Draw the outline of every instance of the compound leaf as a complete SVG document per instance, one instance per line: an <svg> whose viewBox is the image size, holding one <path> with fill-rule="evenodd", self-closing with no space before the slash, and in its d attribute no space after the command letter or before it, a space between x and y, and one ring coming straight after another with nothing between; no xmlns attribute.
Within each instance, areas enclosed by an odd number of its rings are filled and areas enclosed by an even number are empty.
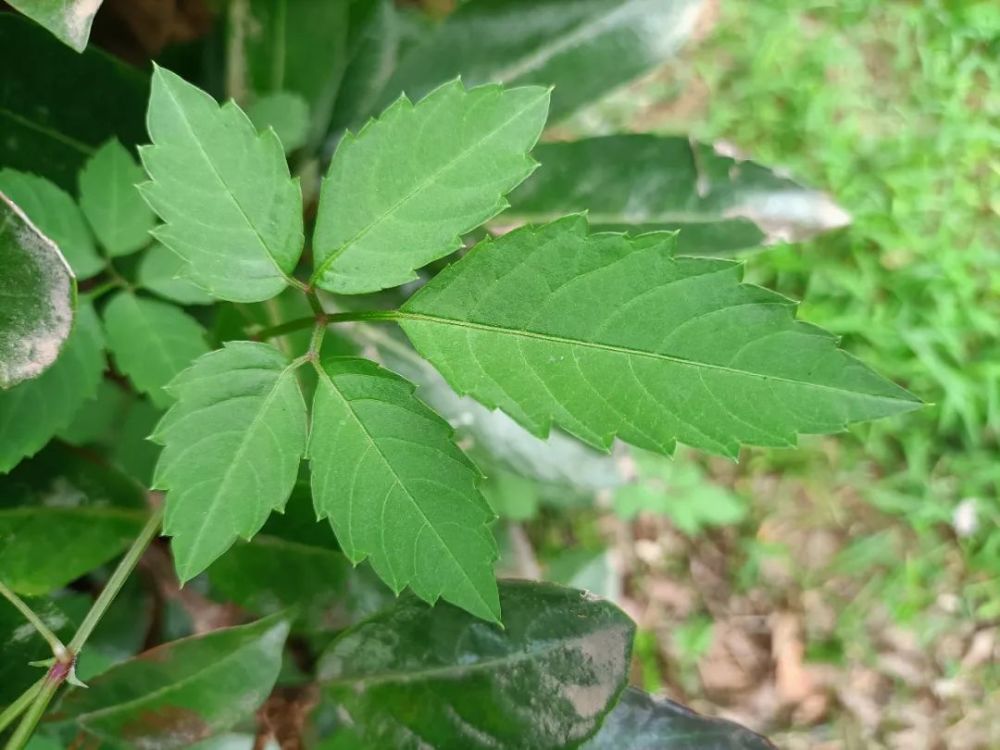
<svg viewBox="0 0 1000 750"><path fill-rule="evenodd" d="M71 196L44 177L4 168L0 173L0 190L17 205L38 229L54 242L66 259L78 279L86 279L100 271L104 264L97 251L83 215Z"/></svg>
<svg viewBox="0 0 1000 750"><path fill-rule="evenodd" d="M150 231L156 224L155 215L143 199L136 186L145 179L145 173L127 149L116 139L110 139L87 161L79 176L80 206L98 239L110 256L123 256L139 250L150 242Z"/></svg>
<svg viewBox="0 0 1000 750"><path fill-rule="evenodd" d="M582 745L582 750L616 750L627 747L631 750L753 750L774 750L774 746L763 737L729 721L700 715L673 701L655 698L637 689L627 687L618 704L608 716L597 735Z"/></svg>
<svg viewBox="0 0 1000 750"><path fill-rule="evenodd" d="M589 594L549 584L511 581L499 584L505 625L504 631L445 604L430 608L410 596L391 609L344 632L322 657L317 671L328 692L363 735L363 748L418 747L478 749L573 748L595 731L626 682L635 625L618 608Z"/></svg>
<svg viewBox="0 0 1000 750"><path fill-rule="evenodd" d="M416 278L416 269L459 248L460 236L499 213L506 205L503 196L527 177L537 164L527 155L544 126L550 92L537 86L507 90L495 85L466 90L458 80L442 86L414 106L405 96L356 134L347 133L339 144L322 187L314 243L315 269L313 281L328 291L348 294L363 293L396 286Z"/></svg>
<svg viewBox="0 0 1000 750"><path fill-rule="evenodd" d="M8 388L26 380L37 377L55 362L71 330L76 292L75 278L58 248L34 226L16 205L0 191L0 266L3 270L0 280L0 388Z"/></svg>
<svg viewBox="0 0 1000 750"><path fill-rule="evenodd" d="M81 305L77 311L75 324L55 363L37 378L24 382L6 391L0 391L0 474L8 472L23 458L34 455L56 434L72 422L76 413L86 400L95 397L105 365L103 353L104 342L99 321L89 305Z"/></svg>
<svg viewBox="0 0 1000 750"><path fill-rule="evenodd" d="M9 0L12 6L47 29L60 40L78 52L82 52L87 46L93 19L102 4L102 0Z"/></svg>
<svg viewBox="0 0 1000 750"><path fill-rule="evenodd" d="M573 212L586 211L592 229L639 233L660 230L680 230L677 252L681 254L719 254L759 245L766 241L803 240L816 233L844 225L850 217L823 192L803 186L755 162L737 160L718 152L712 145L691 142L687 137L625 134L538 145L534 153L544 166L510 196L512 207L499 221L541 223Z"/></svg>
<svg viewBox="0 0 1000 750"><path fill-rule="evenodd" d="M433 603L439 596L487 620L499 621L499 607L492 564L498 554L488 524L495 517L476 487L478 471L451 440L451 427L415 397L411 383L365 359L333 357L323 361L315 395L309 449L314 501L319 518L328 516L346 556L356 563L368 557L377 573L397 593L408 584L423 600Z"/></svg>
<svg viewBox="0 0 1000 750"><path fill-rule="evenodd" d="M115 295L107 305L103 314L108 346L119 371L128 377L139 391L147 393L154 405L164 409L174 401L164 390L165 386L194 360L209 351L206 341L206 331L197 321L172 304L136 296L127 290Z"/></svg>
<svg viewBox="0 0 1000 750"><path fill-rule="evenodd" d="M220 299L239 302L263 301L277 295L288 283L303 246L302 199L298 182L290 177L282 146L272 129L258 134L250 120L233 101L220 107L210 96L164 68L157 67L153 75L147 123L153 145L141 148L140 155L151 180L140 187L145 198L166 224L152 233L185 261L183 274Z"/></svg>
<svg viewBox="0 0 1000 750"><path fill-rule="evenodd" d="M73 691L61 705L61 714L74 721L89 733L115 746L158 748L162 750L189 748L196 742L218 733L251 716L272 690L282 664L282 652L289 628L288 620L276 615L247 625L223 629L167 643L114 666L88 681L89 689Z"/></svg>
<svg viewBox="0 0 1000 750"><path fill-rule="evenodd" d="M213 299L209 294L189 280L181 278L185 261L161 243L156 242L143 254L138 270L138 283L144 288L165 299L185 305L201 305L213 303Z"/></svg>
<svg viewBox="0 0 1000 750"><path fill-rule="evenodd" d="M704 0L578 0L569 4L561 0L478 0L464 4L403 57L386 87L380 102L386 104L402 91L417 98L442 82L458 75L471 84L498 82L507 85L539 84L554 85L551 117L560 118L668 60L693 30Z"/></svg>
<svg viewBox="0 0 1000 750"><path fill-rule="evenodd" d="M128 547L142 527L147 510L143 489L120 473L83 455L55 444L30 461L24 462L8 475L0 477L0 580L18 593L35 596L47 594L110 560Z"/></svg>
<svg viewBox="0 0 1000 750"><path fill-rule="evenodd" d="M305 446L307 423L305 404L290 361L272 346L251 342L229 342L222 348L201 357L166 388L177 400L158 425L151 439L164 446L154 475L153 488L167 490L164 534L173 537L172 545L179 578L184 582L203 570L239 537L249 539L262 527L271 511L283 508L293 488Z"/></svg>
<svg viewBox="0 0 1000 750"><path fill-rule="evenodd" d="M501 408L536 434L545 435L553 421L590 444L607 449L615 436L646 449L670 453L676 440L715 453L734 457L742 443L770 446L793 445L797 433L828 433L843 430L846 424L917 409L921 402L837 348L834 336L794 319L794 302L761 288L741 282L742 265L721 259L672 257L673 235L658 232L633 238L618 234L589 234L583 217L573 216L544 226L522 228L493 241L484 241L430 282L403 306L401 325L418 350L436 366L459 393L468 393L487 405Z"/></svg>

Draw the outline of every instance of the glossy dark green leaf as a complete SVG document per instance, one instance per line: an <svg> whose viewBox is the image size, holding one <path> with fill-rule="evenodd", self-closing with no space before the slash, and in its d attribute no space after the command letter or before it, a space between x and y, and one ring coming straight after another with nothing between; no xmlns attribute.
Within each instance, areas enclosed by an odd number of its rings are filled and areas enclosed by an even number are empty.
<svg viewBox="0 0 1000 750"><path fill-rule="evenodd" d="M348 59L347 35L352 7L367 4L348 0L242 0L234 5L229 32L234 43L243 53L229 64L244 67L247 87L256 94L267 94L282 91L295 92L306 101L312 117L308 130L310 135L319 135L326 130Z"/></svg>
<svg viewBox="0 0 1000 750"><path fill-rule="evenodd" d="M30 666L29 662L41 660L51 657L51 648L17 609L4 598L0 596L0 707L7 705L14 700L26 689L44 674L39 668ZM26 599L28 604L50 629L67 642L72 635L73 619L50 599Z"/></svg>
<svg viewBox="0 0 1000 750"><path fill-rule="evenodd" d="M530 83L555 86L550 114L556 120L635 78L671 57L692 31L702 5L701 0L576 0L570 4L561 0L475 0L463 5L401 60L396 73L384 88L381 105L386 105L404 90L411 97L419 98L439 84L459 74L468 85L490 82L518 85Z"/></svg>
<svg viewBox="0 0 1000 750"><path fill-rule="evenodd" d="M87 690L72 691L60 706L60 714L73 720L89 733L113 745L164 750L184 748L224 730L252 714L270 692L280 670L283 646L288 632L288 622L278 615L247 625L225 629L165 644L111 668L91 681Z"/></svg>
<svg viewBox="0 0 1000 750"><path fill-rule="evenodd" d="M148 90L148 76L92 47L80 55L60 43L42 28L17 14L0 13L0 71L17 71L16 75L0 75L0 164L16 169L27 170L46 177L68 190L75 189L79 169L100 144L115 135L126 147L145 141L144 115ZM108 116L111 102L114 116Z"/></svg>
<svg viewBox="0 0 1000 750"><path fill-rule="evenodd" d="M0 477L0 579L17 592L32 596L42 595L61 587L115 557L129 545L141 528L147 514L143 489L116 471L70 449L52 446L37 457L22 464L10 474Z"/></svg>
<svg viewBox="0 0 1000 750"><path fill-rule="evenodd" d="M104 266L84 217L72 196L45 178L32 174L3 168L0 172L0 190L23 211L33 224L57 246L78 279L86 279L98 273Z"/></svg>
<svg viewBox="0 0 1000 750"><path fill-rule="evenodd" d="M103 353L103 337L97 316L89 305L83 305L77 311L76 323L56 362L38 378L24 382L6 391L0 391L0 474L7 472L23 458L34 455L56 434L70 424L85 401L95 396L105 365Z"/></svg>
<svg viewBox="0 0 1000 750"><path fill-rule="evenodd" d="M82 52L86 48L94 16L102 4L102 0L10 0L11 5L47 29L60 40L78 52Z"/></svg>
<svg viewBox="0 0 1000 750"><path fill-rule="evenodd" d="M497 221L501 224L512 222L542 223L573 212L587 211L593 229L640 233L658 230L680 230L677 253L694 255L724 253L779 240L802 240L813 234L846 224L850 217L824 193L805 187L755 162L732 159L707 144L695 143L684 137L629 134L538 145L534 154L544 166L510 196L512 208Z"/></svg>
<svg viewBox="0 0 1000 750"><path fill-rule="evenodd" d="M55 362L71 330L76 294L75 278L57 246L38 229L21 210L0 191L0 266L3 270L0 280L0 389L9 388L26 380L37 377Z"/></svg>
<svg viewBox="0 0 1000 750"><path fill-rule="evenodd" d="M581 746L581 750L701 750L774 750L774 745L764 738L732 722L700 715L681 705L665 699L658 699L631 687L622 694L621 700L606 719L599 733Z"/></svg>
<svg viewBox="0 0 1000 750"><path fill-rule="evenodd" d="M318 671L327 691L363 736L364 748L457 748L468 749L572 748L595 731L626 682L635 625L617 607L581 592L548 584L511 581L499 585L505 629L484 622L448 604L430 608L411 596L400 600L397 606L343 633L323 655Z"/></svg>
<svg viewBox="0 0 1000 750"><path fill-rule="evenodd" d="M313 630L331 629L346 620L343 606L351 564L333 544L327 547L304 543L262 533L248 543L238 543L207 570L211 583L226 599L257 615L268 615L295 606L306 629Z"/></svg>
<svg viewBox="0 0 1000 750"><path fill-rule="evenodd" d="M333 113L332 128L354 127L360 124L366 114L372 111L378 101L380 93L395 69L400 45L402 20L392 0L352 0L347 39L349 61L341 83Z"/></svg>

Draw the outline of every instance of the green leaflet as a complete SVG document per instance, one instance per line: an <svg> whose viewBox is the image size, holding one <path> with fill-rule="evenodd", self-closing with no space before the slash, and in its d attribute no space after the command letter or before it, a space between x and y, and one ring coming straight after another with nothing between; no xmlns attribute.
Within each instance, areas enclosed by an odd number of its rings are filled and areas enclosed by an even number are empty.
<svg viewBox="0 0 1000 750"><path fill-rule="evenodd" d="M587 211L592 230L627 230L633 233L679 229L677 254L720 254L779 240L803 240L816 233L844 225L851 218L824 193L803 186L753 161L740 161L721 154L712 145L692 142L688 137L625 134L538 145L534 154L544 166L509 197L513 207L498 220L500 224L516 222L543 223L574 212Z"/></svg>
<svg viewBox="0 0 1000 750"><path fill-rule="evenodd" d="M82 52L86 48L93 19L102 4L102 0L10 0L11 5L46 28L63 42L78 52Z"/></svg>
<svg viewBox="0 0 1000 750"><path fill-rule="evenodd" d="M148 511L143 488L109 467L97 463L93 458L54 444L30 461L24 462L8 475L0 476L0 580L19 593L33 596L47 594L110 560L126 549L141 529Z"/></svg>
<svg viewBox="0 0 1000 750"><path fill-rule="evenodd" d="M527 155L544 126L550 92L537 86L505 90L495 84L466 91L458 80L438 88L415 106L404 96L355 135L348 132L339 144L323 184L313 245L316 268L311 280L333 293L358 294L396 286L416 278L416 269L459 248L461 236L499 213L507 205L503 196L531 174L537 164Z"/></svg>
<svg viewBox="0 0 1000 750"><path fill-rule="evenodd" d="M135 748L183 749L251 717L273 688L281 666L283 648L289 629L288 620L274 616L246 625L224 629L167 643L117 665L88 681L89 690L73 690L61 704L61 715L73 721L89 734L117 747L122 741Z"/></svg>
<svg viewBox="0 0 1000 750"><path fill-rule="evenodd" d="M442 604L430 609L412 597L401 599L396 606L348 630L335 641L320 660L317 672L327 691L363 738L358 750L416 747L509 750L528 748L573 748L595 731L626 683L635 625L614 605L586 593L544 583L510 581L499 584L505 630L478 620L456 608Z"/></svg>
<svg viewBox="0 0 1000 750"><path fill-rule="evenodd" d="M0 93L0 164L14 169L27 170L52 180L65 190L75 189L79 170L96 147L114 135L127 146L146 141L143 119L148 92L148 75L93 47L79 54L62 45L40 26L14 13L0 13L0 70L17 73L4 75ZM113 116L100 116L94 109L97 103L113 103Z"/></svg>
<svg viewBox="0 0 1000 750"><path fill-rule="evenodd" d="M86 279L98 273L103 267L104 263L98 254L82 213L70 195L46 179L35 175L4 168L0 173L0 190L21 209L38 229L54 242L64 256L78 279Z"/></svg>
<svg viewBox="0 0 1000 750"><path fill-rule="evenodd" d="M468 393L487 405L501 408L538 435L546 433L553 422L590 443L607 449L615 436L646 449L670 453L676 440L715 453L734 457L742 443L770 446L792 445L797 433L828 433L842 430L849 423L914 410L921 402L837 348L835 337L794 319L794 303L772 292L740 282L742 266L727 260L672 257L672 235L588 234L585 219L573 216L541 227L527 227L481 244L430 282L403 306L401 325L418 350L436 366L459 393Z"/></svg>
<svg viewBox="0 0 1000 750"><path fill-rule="evenodd" d="M412 384L364 359L333 357L323 362L314 400L309 450L314 502L318 517L329 517L344 552L355 564L367 557L378 574L397 594L408 584L420 598L432 603L441 597L485 619L499 622L500 613L492 564L498 554L488 525L495 517L476 487L477 469L452 442L450 426L415 398Z"/></svg>
<svg viewBox="0 0 1000 750"><path fill-rule="evenodd" d="M145 179L145 173L129 152L117 139L110 139L87 161L79 176L80 206L99 240L110 256L123 256L138 250L151 242L149 233L156 223L155 216L143 199L136 186Z"/></svg>
<svg viewBox="0 0 1000 750"><path fill-rule="evenodd" d="M672 701L655 698L634 688L627 687L618 704L608 716L597 735L582 745L582 750L665 750L774 750L774 745L764 738L734 723L725 720L700 715Z"/></svg>
<svg viewBox="0 0 1000 750"><path fill-rule="evenodd" d="M164 446L154 475L153 488L168 490L163 534L173 536L172 547L180 580L190 580L230 547L238 537L249 539L262 527L272 510L281 510L290 495L305 447L307 422L305 405L294 374L294 367L277 349L261 343L233 342L202 357L173 380L167 390L178 398L156 428L152 439Z"/></svg>
<svg viewBox="0 0 1000 750"><path fill-rule="evenodd" d="M184 260L158 241L152 245L143 255L138 268L138 283L144 288L165 299L185 305L198 305L211 304L214 300L208 293L190 281L180 277L184 266Z"/></svg>
<svg viewBox="0 0 1000 750"><path fill-rule="evenodd" d="M0 474L8 472L23 458L34 455L57 433L72 422L76 412L86 400L95 396L104 368L103 339L98 318L88 304L78 308L74 327L56 362L37 378L24 382L9 390L0 392Z"/></svg>
<svg viewBox="0 0 1000 750"><path fill-rule="evenodd" d="M3 270L0 280L0 389L8 388L21 382L38 376L55 362L72 326L76 289L75 279L59 249L32 224L16 205L0 191L0 266Z"/></svg>
<svg viewBox="0 0 1000 750"><path fill-rule="evenodd" d="M280 141L271 129L259 134L244 113L232 101L220 107L211 97L164 68L157 67L153 75L147 123L153 144L139 151L151 181L140 187L145 198L166 224L152 233L187 262L183 274L219 299L241 302L263 301L278 294L288 283L303 246L302 201L298 182L290 177Z"/></svg>
<svg viewBox="0 0 1000 750"><path fill-rule="evenodd" d="M538 84L554 86L551 115L556 120L597 99L668 60L691 33L701 9L703 0L573 0L478 0L464 4L402 57L380 100L383 107L402 91L417 98L441 83L460 74L469 84L497 82L509 85Z"/></svg>
<svg viewBox="0 0 1000 750"><path fill-rule="evenodd" d="M138 391L147 393L154 405L164 409L174 401L164 390L165 386L194 360L209 351L205 340L206 331L197 321L172 304L136 296L128 291L122 291L114 296L103 311L108 347L119 371L130 379Z"/></svg>

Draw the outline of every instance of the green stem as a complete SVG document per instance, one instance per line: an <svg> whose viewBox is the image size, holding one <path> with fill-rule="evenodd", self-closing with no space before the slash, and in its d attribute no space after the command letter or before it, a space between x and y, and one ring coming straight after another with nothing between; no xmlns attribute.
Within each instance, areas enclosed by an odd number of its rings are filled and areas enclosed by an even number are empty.
<svg viewBox="0 0 1000 750"><path fill-rule="evenodd" d="M314 361L318 359L320 351L327 327L328 322L326 315L321 315L316 318L307 356Z"/></svg>
<svg viewBox="0 0 1000 750"><path fill-rule="evenodd" d="M114 600L148 546L159 530L163 515L163 508L158 508L152 514L139 534L114 571L75 634L65 652L70 658L56 661L42 680L40 687L33 686L34 697L16 730L6 745L6 750L22 750L28 741L62 683L71 675L77 657L96 626ZM25 700L23 695L18 702Z"/></svg>
<svg viewBox="0 0 1000 750"><path fill-rule="evenodd" d="M45 682L47 676L43 676L24 692L0 714L0 733L2 733L33 701Z"/></svg>
<svg viewBox="0 0 1000 750"><path fill-rule="evenodd" d="M67 650L60 640L31 608L16 594L0 580L0 594L13 604L36 630L48 643L57 660L65 658Z"/></svg>
<svg viewBox="0 0 1000 750"><path fill-rule="evenodd" d="M109 280L97 285L96 286L81 293L81 294L86 296L91 301L96 300L108 292L121 287L120 281L114 280Z"/></svg>
<svg viewBox="0 0 1000 750"><path fill-rule="evenodd" d="M328 314L327 317L329 323L333 323L359 321L396 321L406 317L405 313L394 310L376 310L374 311L356 311Z"/></svg>
<svg viewBox="0 0 1000 750"><path fill-rule="evenodd" d="M163 508L160 507L153 512L138 536L117 566L70 642L68 647L71 653L78 655L80 651L132 572L148 546L159 530L163 515Z"/></svg>
<svg viewBox="0 0 1000 750"><path fill-rule="evenodd" d="M316 320L315 316L309 316L290 321L277 325L264 328L255 333L254 337L262 341L280 336L302 329L312 326Z"/></svg>

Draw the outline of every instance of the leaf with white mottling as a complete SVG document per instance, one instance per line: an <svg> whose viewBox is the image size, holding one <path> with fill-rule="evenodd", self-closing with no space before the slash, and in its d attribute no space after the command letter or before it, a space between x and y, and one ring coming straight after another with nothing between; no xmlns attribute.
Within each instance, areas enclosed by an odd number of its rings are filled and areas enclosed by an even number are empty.
<svg viewBox="0 0 1000 750"><path fill-rule="evenodd" d="M233 342L200 358L167 387L177 400L158 425L151 439L164 446L155 472L153 488L167 490L164 534L173 537L172 546L178 575L183 582L191 579L229 548L237 538L250 539L261 529L271 511L283 508L293 488L306 441L307 422L306 407L294 374L295 367L276 349L263 343Z"/></svg>
<svg viewBox="0 0 1000 750"><path fill-rule="evenodd" d="M95 396L105 365L101 327L96 315L88 304L78 308L75 325L56 362L38 378L23 382L7 391L0 391L0 474L9 471L23 458L34 455L57 433L72 422L77 411L86 400Z"/></svg>
<svg viewBox="0 0 1000 750"><path fill-rule="evenodd" d="M364 359L331 357L317 368L320 376L313 407L309 453L314 501L318 517L329 517L345 555L356 563L368 557L374 569L397 594L407 584L422 598L432 603L441 597L485 619L499 621L499 607L492 565L497 553L488 524L495 517L476 487L477 469L452 442L450 426L413 396L413 386L402 378Z"/></svg>
<svg viewBox="0 0 1000 750"><path fill-rule="evenodd" d="M140 155L151 180L140 187L151 207L166 223L152 233L186 262L182 274L219 299L240 302L262 301L279 294L289 282L303 246L302 200L298 182L290 177L281 143L271 129L259 134L249 119L233 101L220 106L207 94L164 68L157 67L153 75L147 123L153 145L141 148Z"/></svg>
<svg viewBox="0 0 1000 750"><path fill-rule="evenodd" d="M527 227L479 245L432 280L402 307L401 326L419 351L436 366L459 393L467 393L488 406L500 407L536 434L545 435L553 422L591 444L608 449L615 437L653 451L670 453L676 441L723 455L736 456L740 445L789 446L799 433L820 434L842 431L849 423L902 413L922 406L916 398L838 348L834 336L794 319L794 302L764 289L741 282L742 265L722 259L673 257L674 235L658 232L637 237L608 233L589 234L583 217L574 216L539 227Z"/></svg>
<svg viewBox="0 0 1000 750"><path fill-rule="evenodd" d="M8 0L12 6L46 28L55 36L78 52L82 52L87 46L93 19L102 4L102 0Z"/></svg>
<svg viewBox="0 0 1000 750"><path fill-rule="evenodd" d="M71 330L76 292L75 279L59 249L32 224L16 205L0 191L0 268L4 269L0 277L0 388L9 388L23 381L37 377L55 362Z"/></svg>
<svg viewBox="0 0 1000 750"><path fill-rule="evenodd" d="M103 311L108 346L119 371L130 379L137 390L148 394L154 405L165 409L174 401L164 390L164 386L196 359L209 351L206 341L206 331L198 322L174 305L156 300L139 297L128 291L122 291L115 295Z"/></svg>
<svg viewBox="0 0 1000 750"><path fill-rule="evenodd" d="M86 279L96 274L103 268L104 262L98 254L94 242L82 213L70 195L46 179L32 174L3 168L0 172L0 190L23 211L36 227L57 245L78 279Z"/></svg>

